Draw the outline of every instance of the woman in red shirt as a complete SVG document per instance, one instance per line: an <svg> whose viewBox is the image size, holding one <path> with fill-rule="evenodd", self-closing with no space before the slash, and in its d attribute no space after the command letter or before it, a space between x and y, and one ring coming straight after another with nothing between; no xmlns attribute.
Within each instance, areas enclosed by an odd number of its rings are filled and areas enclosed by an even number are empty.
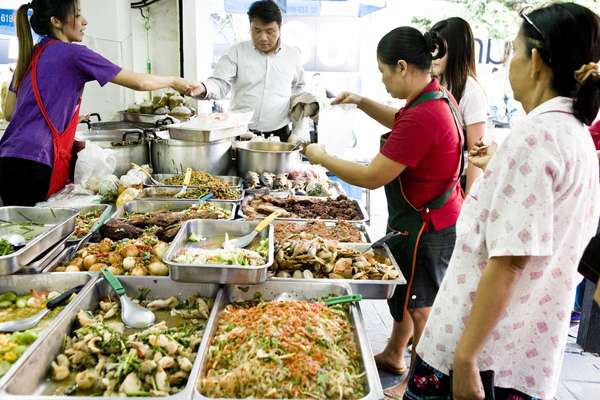
<svg viewBox="0 0 600 400"><path fill-rule="evenodd" d="M462 147L464 142L458 107L454 99L430 73L432 60L444 56L446 49L444 42L435 32L422 33L412 27L400 27L386 34L379 43L377 51L379 69L386 89L393 97L407 100L406 106L398 110L357 95L344 92L332 104L355 104L371 117L393 130L382 138L381 152L366 166L336 158L326 153L324 147L314 144L307 146L306 153L311 162L323 165L337 176L351 184L370 189L385 186L388 208L388 231L399 233L387 242L407 281L407 285L398 286L393 297L389 301L390 310L395 321L391 339L383 353L375 357L380 368L398 374L406 372L402 358L411 335L415 346L420 337L434 299L448 264L455 241L455 225L463 200L461 189L458 183L462 170Z"/></svg>
<svg viewBox="0 0 600 400"><path fill-rule="evenodd" d="M600 157L600 119L599 119L589 127L590 132L595 145L596 149L599 153L599 159Z"/></svg>

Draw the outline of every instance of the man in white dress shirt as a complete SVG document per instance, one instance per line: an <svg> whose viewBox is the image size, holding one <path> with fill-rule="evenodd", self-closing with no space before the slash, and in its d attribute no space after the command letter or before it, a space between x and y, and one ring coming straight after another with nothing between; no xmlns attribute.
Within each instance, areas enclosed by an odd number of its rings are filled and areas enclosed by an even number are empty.
<svg viewBox="0 0 600 400"><path fill-rule="evenodd" d="M280 31L282 20L282 14L276 3L270 0L255 1L250 7L248 13L250 22L251 40L234 44L219 60L211 77L194 87L189 94L199 99L222 99L232 90L231 111L255 111L249 129L266 137L276 135L283 141L287 141L290 135L289 122L290 97L301 92L305 84L302 64L299 52L295 49L280 43Z"/></svg>

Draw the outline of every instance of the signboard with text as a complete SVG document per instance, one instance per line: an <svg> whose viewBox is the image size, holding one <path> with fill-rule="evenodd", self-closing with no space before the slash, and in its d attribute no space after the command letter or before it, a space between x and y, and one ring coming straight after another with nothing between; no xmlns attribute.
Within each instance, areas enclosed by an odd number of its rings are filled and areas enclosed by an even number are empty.
<svg viewBox="0 0 600 400"><path fill-rule="evenodd" d="M16 18L15 13L16 10L10 9L0 9L0 34L11 36L16 36L15 22Z"/></svg>

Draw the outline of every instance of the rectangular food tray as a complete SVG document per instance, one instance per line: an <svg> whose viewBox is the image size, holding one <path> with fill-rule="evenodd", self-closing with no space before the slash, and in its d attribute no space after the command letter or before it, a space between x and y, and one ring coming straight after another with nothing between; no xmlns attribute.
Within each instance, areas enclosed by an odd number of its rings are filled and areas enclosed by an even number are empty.
<svg viewBox="0 0 600 400"><path fill-rule="evenodd" d="M64 338L72 332L79 310L94 310L98 308L100 299L109 295L115 297L114 293L105 280L99 279L80 294L70 307L61 314L61 318L49 329L43 340L25 357L5 384L1 388L0 398L5 399L14 398L35 400L48 399L99 399L103 397L88 397L46 396L42 395L46 385L46 378L49 373L52 362L62 349ZM155 277L151 279L136 277L120 277L119 279L129 297L135 297L141 287L150 289L149 298L166 298L172 296L183 298L193 295L198 295L204 297L215 298L215 304L220 304L222 295L217 284L190 284L174 282L167 277ZM185 400L190 399L194 390L195 381L200 369L201 358L197 355L184 390L176 394L161 398L172 400ZM211 328L208 324L216 313L216 307L213 305L207 324L204 337ZM136 397L140 399L156 399L156 397ZM111 397L111 399L118 399L127 397Z"/></svg>
<svg viewBox="0 0 600 400"><path fill-rule="evenodd" d="M13 223L26 223L32 221L41 224L53 225L53 226L30 241L23 247L14 253L0 257L0 275L8 275L18 272L22 267L27 265L68 236L73 232L75 224L75 219L79 212L77 209L67 208L29 207L20 207L12 206L10 207L0 207L0 220Z"/></svg>
<svg viewBox="0 0 600 400"><path fill-rule="evenodd" d="M368 229L365 223L352 221L343 221L350 224L355 227L360 231L363 243L370 243L372 242L370 234ZM310 220L290 221L283 220L279 219L274 221L274 225L291 222L292 223L303 226L307 224L312 221L318 221L322 222L327 226L333 226L337 224L337 221Z"/></svg>
<svg viewBox="0 0 600 400"><path fill-rule="evenodd" d="M67 237L41 255L35 260L17 272L17 274L36 274L41 272L53 261L68 247L67 242Z"/></svg>
<svg viewBox="0 0 600 400"><path fill-rule="evenodd" d="M184 224L171 244L163 258L163 262L169 266L170 276L173 280L187 282L237 283L242 284L253 284L266 281L268 268L274 263L274 233L272 225L259 233L257 237L269 239L269 253L266 265L256 266L216 265L209 264L201 265L190 265L178 263L172 260L180 249L186 247L189 235L194 234L199 237L209 237L227 233L233 238L247 234L253 231L260 221L245 221L191 220Z"/></svg>
<svg viewBox="0 0 600 400"><path fill-rule="evenodd" d="M345 220L351 222L365 222L369 221L369 217L364 205L360 202L356 200L350 199L355 201L358 206L360 213L361 218L356 220ZM243 209L248 202L255 197L251 195L246 195L239 206L238 215L241 218L249 220L249 218L244 214ZM294 221L304 221L313 219L315 218L278 218L275 220ZM294 196L295 198L300 199L328 199L325 197L298 196ZM268 193L273 196L286 197L290 192L280 192ZM335 219L318 219L321 221L333 222L338 221ZM257 219L264 219L266 215L257 217Z"/></svg>
<svg viewBox="0 0 600 400"><path fill-rule="evenodd" d="M81 285L86 285L91 286L96 279L88 274L62 273L58 274L15 275L0 278L0 293L12 291L18 294L23 294L27 293L31 290L37 290L58 291L63 292L71 288ZM0 380L0 388L9 381L29 356L34 354L35 350L45 339L64 314L74 307L77 301L73 300L71 303L66 305L62 312L58 314L55 318L39 335L36 341L29 346L28 348ZM84 288L78 296L85 292L86 288ZM1 394L0 398L5 398Z"/></svg>
<svg viewBox="0 0 600 400"><path fill-rule="evenodd" d="M243 190L243 182L242 178L237 176L221 175L214 175L214 177L222 180L230 186L234 187L238 187ZM183 174L153 174L152 176L155 180L159 181L181 175ZM184 185L169 185L165 184L157 185L154 184L148 179L145 184L145 186L150 186L173 187L180 188ZM196 187L191 185L188 187Z"/></svg>
<svg viewBox="0 0 600 400"><path fill-rule="evenodd" d="M345 284L349 286L354 294L361 294L364 299L386 299L391 298L397 285L401 285L406 284L406 280L396 262L387 244L382 247L374 248L375 254L382 257L387 257L391 262L393 267L399 274L398 279L392 280L364 280L342 279L315 278L311 279L280 278L273 276L269 276L269 281L286 282L290 284L295 284L303 283L310 284L320 282L331 282L339 284ZM369 245L365 243L356 243L352 244L348 243L340 243L339 247L347 247L361 251L365 251Z"/></svg>
<svg viewBox="0 0 600 400"><path fill-rule="evenodd" d="M259 295L261 299L268 300L276 299L278 295L285 292L296 299L316 299L332 295L345 295L351 292L349 288L342 284L322 281L298 283L291 284L287 282L269 282L251 286L233 285L227 285L224 290L219 302L215 304L216 311L211 316L208 333L204 337L198 352L201 368L194 389L194 400L214 399L202 395L199 390L200 381L205 374L207 369L206 361L212 340L218 327L219 314L228 304L256 299ZM384 399L383 391L366 332L359 303L350 305L350 321L354 331L354 335L362 360L367 382L366 395L363 400Z"/></svg>
<svg viewBox="0 0 600 400"><path fill-rule="evenodd" d="M180 211L189 208L197 203L197 200L159 200L150 199L146 200L134 200L123 205L112 215L112 218L123 218L126 214L135 213L144 213L153 212L161 210ZM236 204L232 202L216 202L211 200L207 203L212 203L217 207L230 213L229 219L232 220L235 218Z"/></svg>
<svg viewBox="0 0 600 400"><path fill-rule="evenodd" d="M288 195L293 195L296 193L292 190L276 189L270 189L265 186L261 186L254 188L245 188L245 193L249 195L265 194ZM341 195L346 195L346 193L342 186L337 181L327 180L329 187L330 197L335 198Z"/></svg>
<svg viewBox="0 0 600 400"><path fill-rule="evenodd" d="M93 225L88 233L79 239L70 235L67 241L67 245L77 245L80 243L86 243L90 238L106 221L110 219L113 211L112 205L104 204L94 205L86 206L79 208L80 214L84 214L98 210L102 210L102 213L94 225Z"/></svg>
<svg viewBox="0 0 600 400"><path fill-rule="evenodd" d="M181 190L182 186L152 186L143 188L139 199L174 201L194 201L194 199L184 199L174 198L173 196ZM216 202L221 202L240 203L245 195L245 189L240 189L240 196L235 199L219 199L214 197L209 201Z"/></svg>

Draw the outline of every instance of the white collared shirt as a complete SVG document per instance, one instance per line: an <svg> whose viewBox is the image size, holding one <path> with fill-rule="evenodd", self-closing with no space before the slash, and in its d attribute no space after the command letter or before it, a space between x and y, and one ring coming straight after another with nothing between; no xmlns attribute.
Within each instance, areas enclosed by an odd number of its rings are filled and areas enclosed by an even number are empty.
<svg viewBox="0 0 600 400"><path fill-rule="evenodd" d="M205 83L207 94L205 98L212 99L223 99L232 90L231 111L254 111L254 115L250 124L250 128L260 131L267 132L276 130L290 123L289 114L290 100L291 96L300 92L305 85L303 68L298 51L290 46L282 45L274 52L267 54L256 49L252 41L245 41L233 45L219 60L211 77L207 79Z"/></svg>
<svg viewBox="0 0 600 400"><path fill-rule="evenodd" d="M481 277L489 258L503 256L531 256L517 283L506 312L493 331L477 360L479 370L495 370L495 387L512 388L537 398L553 398L556 393L568 331L576 285L581 279L576 270L586 244L595 233L600 213L600 186L598 178L598 161L588 129L572 115L572 99L556 97L540 105L515 127L491 160L483 176L476 180L464 204L456 226L456 243L448 268L417 350L424 361L445 374L451 370L456 345L463 333Z"/></svg>

